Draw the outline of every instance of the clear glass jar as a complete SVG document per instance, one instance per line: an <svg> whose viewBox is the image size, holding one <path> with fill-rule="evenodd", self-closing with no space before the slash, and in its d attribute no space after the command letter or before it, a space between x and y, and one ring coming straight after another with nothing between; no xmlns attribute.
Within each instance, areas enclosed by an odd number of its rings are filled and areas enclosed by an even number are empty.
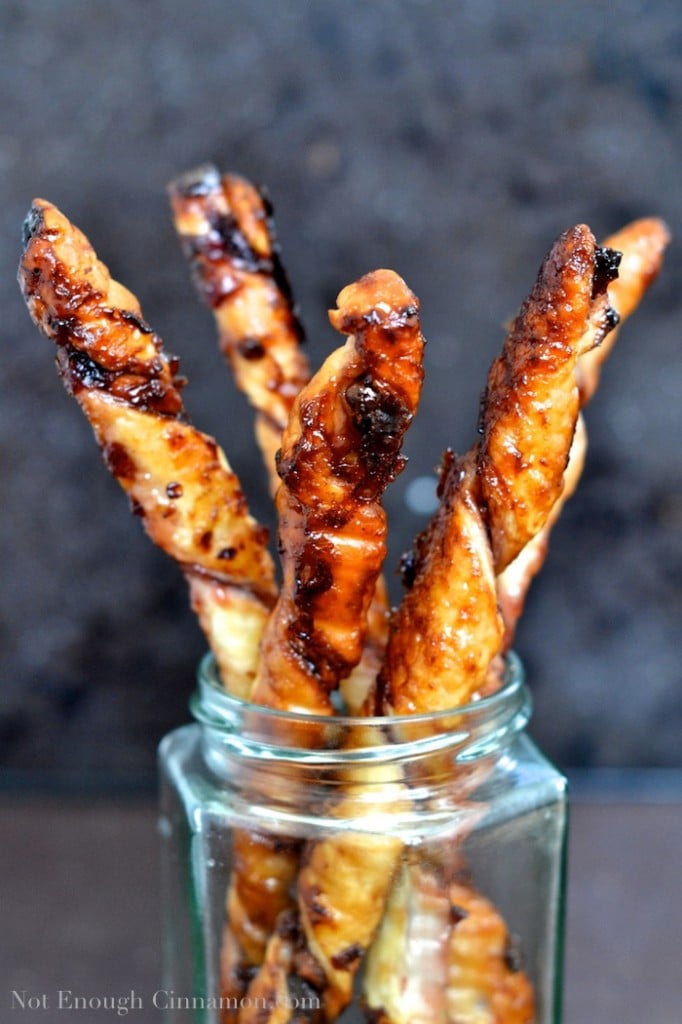
<svg viewBox="0 0 682 1024"><path fill-rule="evenodd" d="M154 1000L168 1021L253 1024L334 1020L388 1024L467 1021L477 1024L559 1024L567 784L524 733L531 706L518 659L510 656L503 688L492 696L447 713L378 719L323 718L278 713L232 698L221 687L210 656L201 664L198 689L191 704L196 723L174 731L161 743L165 979Z"/></svg>

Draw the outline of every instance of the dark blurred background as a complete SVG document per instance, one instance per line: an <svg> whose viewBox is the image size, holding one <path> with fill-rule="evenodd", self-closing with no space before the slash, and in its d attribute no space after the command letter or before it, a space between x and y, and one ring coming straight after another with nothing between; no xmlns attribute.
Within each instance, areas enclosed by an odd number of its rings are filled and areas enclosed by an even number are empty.
<svg viewBox="0 0 682 1024"><path fill-rule="evenodd" d="M195 424L217 436L240 473L255 513L272 522L246 405L235 393L217 354L211 317L196 301L169 220L164 187L172 176L209 159L267 185L275 206L284 256L308 332L310 358L317 366L337 341L325 315L342 285L375 266L395 267L421 298L427 346L425 399L408 441L409 466L390 491L391 568L424 522L432 493L432 471L447 444L463 451L474 439L479 394L509 318L531 286L538 264L556 234L583 220L601 237L638 215L659 214L682 238L682 15L677 0L581 0L542 6L532 0L436 2L147 2L6 2L0 6L0 111L2 358L0 417L2 553L0 762L5 786L149 790L153 785L155 743L166 730L186 720L194 670L205 645L189 611L181 575L151 546L104 467L86 422L55 376L50 346L31 325L15 282L21 220L35 194L54 201L85 231L114 274L138 294L147 318L181 359L191 382L184 395ZM591 448L582 485L554 532L549 560L532 593L517 640L536 700L534 734L552 758L567 768L682 767L682 691L676 630L680 612L682 495L680 458L680 248L674 241L660 279L622 335L587 417Z"/></svg>

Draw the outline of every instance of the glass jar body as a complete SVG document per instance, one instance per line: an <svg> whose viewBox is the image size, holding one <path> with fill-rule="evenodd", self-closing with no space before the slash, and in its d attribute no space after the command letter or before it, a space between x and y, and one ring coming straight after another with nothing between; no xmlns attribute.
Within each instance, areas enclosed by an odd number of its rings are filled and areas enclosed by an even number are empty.
<svg viewBox="0 0 682 1024"><path fill-rule="evenodd" d="M565 782L524 733L529 702L517 662L513 661L510 678L500 694L448 714L389 719L307 719L264 712L221 693L209 662L204 665L194 709L200 723L175 730L161 745L165 986L155 997L167 1020L210 1024L297 1021L447 1022L468 1019L496 1024L559 1024L566 817Z"/></svg>

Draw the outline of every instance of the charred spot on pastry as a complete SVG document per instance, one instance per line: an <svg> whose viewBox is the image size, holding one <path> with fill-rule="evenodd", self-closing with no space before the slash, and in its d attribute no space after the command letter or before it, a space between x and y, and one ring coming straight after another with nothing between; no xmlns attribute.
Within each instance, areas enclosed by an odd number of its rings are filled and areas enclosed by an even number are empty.
<svg viewBox="0 0 682 1024"><path fill-rule="evenodd" d="M524 961L519 937L515 935L508 935L503 955L503 960L508 970L513 973L518 973L522 971L524 966Z"/></svg>
<svg viewBox="0 0 682 1024"><path fill-rule="evenodd" d="M456 904L450 904L450 918L454 926L458 924L469 916L469 912L464 908Z"/></svg>
<svg viewBox="0 0 682 1024"><path fill-rule="evenodd" d="M103 453L107 467L116 478L123 481L134 481L137 471L137 467L124 445L118 442L113 442L103 447Z"/></svg>
<svg viewBox="0 0 682 1024"><path fill-rule="evenodd" d="M148 411L152 409L159 414L174 415L182 408L179 396L173 387L156 377L148 378L131 375L130 379L122 377L114 378L110 386L111 392L125 398L132 406L143 411Z"/></svg>
<svg viewBox="0 0 682 1024"><path fill-rule="evenodd" d="M352 415L353 422L367 443L361 444L361 455L372 462L378 458L383 464L387 456L396 455L401 445L402 435L411 416L405 405L393 394L380 388L368 373L348 386L345 393L345 398ZM374 444L381 447L380 454L373 450Z"/></svg>
<svg viewBox="0 0 682 1024"><path fill-rule="evenodd" d="M277 935L286 940L295 940L300 932L300 928L296 911L292 908L281 911L277 918L275 931Z"/></svg>
<svg viewBox="0 0 682 1024"><path fill-rule="evenodd" d="M620 323L621 317L617 310L610 306L608 306L604 314L605 321L608 331L612 330Z"/></svg>
<svg viewBox="0 0 682 1024"><path fill-rule="evenodd" d="M44 225L44 213L41 207L33 205L24 219L22 226L22 240L24 248L27 248L32 238L39 235Z"/></svg>
<svg viewBox="0 0 682 1024"><path fill-rule="evenodd" d="M329 565L316 553L305 551L297 567L295 582L297 594L309 598L329 590L333 583L333 573Z"/></svg>
<svg viewBox="0 0 682 1024"><path fill-rule="evenodd" d="M142 333L147 335L154 334L153 328L142 319L140 315L132 311L121 309L117 311L121 319L133 326Z"/></svg>
<svg viewBox="0 0 682 1024"><path fill-rule="evenodd" d="M274 209L267 190L262 186L258 186L257 191L263 207L263 216L270 244L271 254L271 276L277 288L285 300L290 313L291 320L290 324L298 341L302 343L305 339L305 331L298 315L298 308L294 300L290 282L280 256L280 249L274 217Z"/></svg>
<svg viewBox="0 0 682 1024"><path fill-rule="evenodd" d="M297 839L284 838L274 835L267 836L267 843L275 854L279 854L287 852L295 853L299 849L300 843Z"/></svg>
<svg viewBox="0 0 682 1024"><path fill-rule="evenodd" d="M246 337L237 346L240 355L248 361L256 361L264 357L266 351L264 345L258 338L252 337Z"/></svg>
<svg viewBox="0 0 682 1024"><path fill-rule="evenodd" d="M231 259L237 267L250 273L271 272L272 264L270 260L259 256L252 248L233 215L221 211L213 210L208 213L208 218L211 230L211 237L209 241L209 248L215 247L216 242L227 257Z"/></svg>
<svg viewBox="0 0 682 1024"><path fill-rule="evenodd" d="M210 530L206 530L199 536L198 541L198 545L204 552L208 552L210 548L213 537L213 532Z"/></svg>
<svg viewBox="0 0 682 1024"><path fill-rule="evenodd" d="M61 368L68 380L70 387L76 392L83 388L94 389L104 389L110 384L111 376L103 367L89 356L72 346L67 344L64 348L65 354L65 366L60 359Z"/></svg>
<svg viewBox="0 0 682 1024"><path fill-rule="evenodd" d="M231 972L237 982L241 984L246 989L252 980L258 972L258 967L255 965L250 965L241 960L232 967Z"/></svg>
<svg viewBox="0 0 682 1024"><path fill-rule="evenodd" d="M312 924L317 924L327 920L331 916L328 908L315 896L313 896L308 903L308 908L310 919Z"/></svg>
<svg viewBox="0 0 682 1024"><path fill-rule="evenodd" d="M592 289L593 298L603 293L609 284L618 277L618 269L622 259L622 253L613 249L597 246L594 252L594 271Z"/></svg>
<svg viewBox="0 0 682 1024"><path fill-rule="evenodd" d="M360 959L364 952L363 946L359 943L353 943L335 955L331 957L331 964L336 969L345 969L353 963Z"/></svg>

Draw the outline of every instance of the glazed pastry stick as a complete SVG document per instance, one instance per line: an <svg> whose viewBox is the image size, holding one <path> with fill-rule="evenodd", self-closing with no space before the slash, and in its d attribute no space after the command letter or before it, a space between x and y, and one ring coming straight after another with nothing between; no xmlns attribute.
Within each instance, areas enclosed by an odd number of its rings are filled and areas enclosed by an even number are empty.
<svg viewBox="0 0 682 1024"><path fill-rule="evenodd" d="M541 528L563 488L563 478L580 405L576 380L578 358L598 343L616 323L609 307L606 286L616 275L620 256L611 250L598 248L589 229L581 225L563 234L547 256L535 287L513 325L499 357L492 364L481 406L480 431L482 436L476 452L476 470L481 505L486 511L486 522L491 539L495 573L501 572Z"/></svg>
<svg viewBox="0 0 682 1024"><path fill-rule="evenodd" d="M496 576L543 527L564 486L563 478L578 416L577 361L582 352L614 323L605 288L617 271L617 254L598 248L589 229L581 225L560 236L543 263L536 284L512 326L501 353L491 367L482 405L480 442L462 459L446 456L439 485L440 505L406 566L405 581L409 588L392 622L379 692L385 710L402 714L453 707L467 702L482 684L486 671L503 646L504 624L497 606Z"/></svg>
<svg viewBox="0 0 682 1024"><path fill-rule="evenodd" d="M309 367L301 346L304 333L296 312L289 283L281 261L272 210L268 200L253 184L236 175L221 175L213 165L205 165L180 176L168 186L175 226L192 270L193 279L200 298L213 310L221 349L234 374L235 381L256 412L256 433L273 495L280 484L275 458L296 397L309 380ZM367 635L363 656L348 678L339 684L350 713L358 713L377 672L387 640L388 601L383 580L379 578L368 612Z"/></svg>
<svg viewBox="0 0 682 1024"><path fill-rule="evenodd" d="M256 433L267 470L273 496L279 485L275 457L296 396L309 379L309 367L301 346L303 330L295 310L288 280L281 262L270 204L249 181L234 175L221 176L215 167L205 164L170 183L169 193L175 226L189 262L197 292L214 313L221 351L231 366L237 384L256 412Z"/></svg>
<svg viewBox="0 0 682 1024"><path fill-rule="evenodd" d="M645 218L633 222L605 240L604 246L622 253L617 278L608 285L609 301L618 316L619 326L632 314L660 271L669 234L665 224L656 218ZM522 611L529 587L545 560L551 530L566 502L575 491L583 468L587 443L587 436L583 418L579 416L564 478L563 491L553 507L544 528L528 542L513 561L502 571L497 580L498 596L506 628L505 650L511 646L517 621ZM618 325L599 343L579 357L577 368L577 377L581 407L589 401L597 387L603 363L610 353L619 333Z"/></svg>
<svg viewBox="0 0 682 1024"><path fill-rule="evenodd" d="M417 301L401 279L390 270L377 270L344 289L338 297L338 308L329 314L334 327L349 336L346 345L334 352L296 400L282 443L278 469L282 482L276 500L279 517L279 541L283 567L283 582L278 602L265 628L258 678L251 695L251 701L282 709L331 713L330 693L360 660L367 628L367 614L385 553L386 519L380 502L384 490L405 464L400 452L403 437L416 409L421 388L423 340L419 327Z"/></svg>
<svg viewBox="0 0 682 1024"><path fill-rule="evenodd" d="M178 562L188 581L193 602L229 690L246 694L254 678L258 654L257 642L275 597L274 570L266 545L267 533L250 515L238 481L214 440L188 424L182 402L177 361L164 353L160 339L144 321L136 298L112 278L84 236L52 204L36 199L25 223L24 252L18 276L31 316L44 334L56 342L59 373L90 421L110 471L123 487L152 540Z"/></svg>

